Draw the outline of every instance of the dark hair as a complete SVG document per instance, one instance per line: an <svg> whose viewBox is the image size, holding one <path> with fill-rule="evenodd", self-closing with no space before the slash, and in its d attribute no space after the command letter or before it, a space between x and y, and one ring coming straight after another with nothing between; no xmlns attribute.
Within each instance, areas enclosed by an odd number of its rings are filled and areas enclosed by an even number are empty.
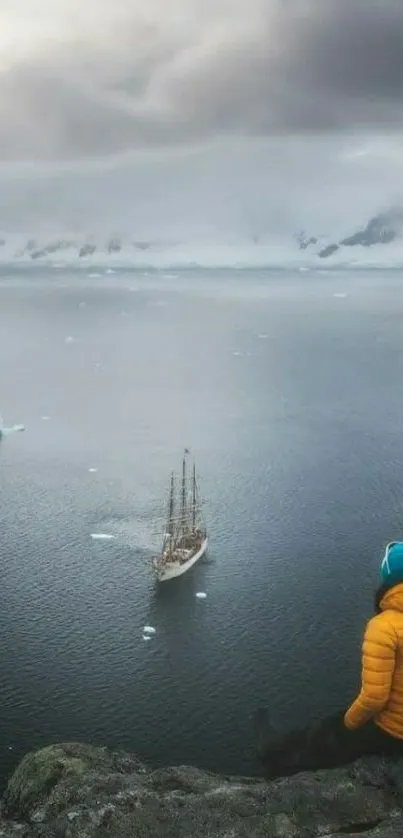
<svg viewBox="0 0 403 838"><path fill-rule="evenodd" d="M375 613L377 614L381 613L381 602L386 592L390 589L390 585L383 584L375 591L374 605Z"/></svg>

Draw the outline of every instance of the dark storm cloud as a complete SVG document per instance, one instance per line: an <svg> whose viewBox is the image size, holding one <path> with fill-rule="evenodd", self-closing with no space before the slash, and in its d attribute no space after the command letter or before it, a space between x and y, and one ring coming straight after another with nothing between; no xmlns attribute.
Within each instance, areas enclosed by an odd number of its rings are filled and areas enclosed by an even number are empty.
<svg viewBox="0 0 403 838"><path fill-rule="evenodd" d="M215 0L164 0L124 0L115 7L101 0L94 5L62 0L52 5L48 0L36 1L36 16L22 23L23 6L32 10L31 0L2 1L6 4L0 14L0 159L7 160L28 158L54 160L105 155L142 147L163 147L200 142L230 133L248 136L345 131L360 129L400 129L402 122L403 78L403 0ZM48 30L43 34L40 24L41 11Z"/></svg>

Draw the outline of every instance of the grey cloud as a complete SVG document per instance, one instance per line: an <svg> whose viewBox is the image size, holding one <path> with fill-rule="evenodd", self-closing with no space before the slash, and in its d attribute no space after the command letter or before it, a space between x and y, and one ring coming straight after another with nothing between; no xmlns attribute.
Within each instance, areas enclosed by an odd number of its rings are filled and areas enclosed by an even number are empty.
<svg viewBox="0 0 403 838"><path fill-rule="evenodd" d="M130 155L64 165L0 166L0 234L21 230L29 238L44 235L49 238L91 233L103 236L125 235L143 239L223 241L232 242L244 237L289 236L301 229L316 235L332 235L339 240L364 227L370 217L401 202L400 177L403 170L403 157L398 145L381 137L357 138L353 147L349 138L321 136L316 138L302 137L222 140L205 146L155 153L137 151Z"/></svg>
<svg viewBox="0 0 403 838"><path fill-rule="evenodd" d="M399 131L402 125L403 75L403 0L231 0L202 3L198 0L178 0L172 5L124 0L125 17L113 21L109 5L110 38L88 25L80 29L80 6L71 1L77 20L75 35L60 39L39 45L32 34L32 49L9 63L0 73L0 160L27 159L64 160L101 155L148 147L160 148L201 142L225 135L263 136L386 128ZM108 6L100 1L100 18Z"/></svg>
<svg viewBox="0 0 403 838"><path fill-rule="evenodd" d="M361 0L340 0L337 4L324 0L321 15L304 24L301 33L306 47L300 53L295 69L320 90L365 102L380 100L387 102L401 101L403 88L403 4L394 0L379 2L365 2Z"/></svg>

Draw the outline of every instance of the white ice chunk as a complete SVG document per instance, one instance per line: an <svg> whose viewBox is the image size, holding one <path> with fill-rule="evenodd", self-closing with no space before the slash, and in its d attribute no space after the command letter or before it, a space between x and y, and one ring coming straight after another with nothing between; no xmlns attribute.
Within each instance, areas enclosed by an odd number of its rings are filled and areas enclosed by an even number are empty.
<svg viewBox="0 0 403 838"><path fill-rule="evenodd" d="M156 630L154 627L147 625L143 627L143 633L148 635L152 635L156 634Z"/></svg>
<svg viewBox="0 0 403 838"><path fill-rule="evenodd" d="M2 429L4 430L8 430L10 434L11 433L16 432L21 432L25 431L25 426L22 424L16 424L7 429Z"/></svg>
<svg viewBox="0 0 403 838"><path fill-rule="evenodd" d="M0 430L1 432L1 436L8 436L16 432L20 432L25 431L25 426L21 424L16 424L9 427L7 427L1 426Z"/></svg>
<svg viewBox="0 0 403 838"><path fill-rule="evenodd" d="M92 533L90 537L94 540L112 540L116 537L112 534L108 533Z"/></svg>
<svg viewBox="0 0 403 838"><path fill-rule="evenodd" d="M196 598L201 599L205 599L207 598L207 594L204 592L197 592L196 594Z"/></svg>
<svg viewBox="0 0 403 838"><path fill-rule="evenodd" d="M91 473L95 473L99 470L97 468L93 467L92 467L87 470Z"/></svg>

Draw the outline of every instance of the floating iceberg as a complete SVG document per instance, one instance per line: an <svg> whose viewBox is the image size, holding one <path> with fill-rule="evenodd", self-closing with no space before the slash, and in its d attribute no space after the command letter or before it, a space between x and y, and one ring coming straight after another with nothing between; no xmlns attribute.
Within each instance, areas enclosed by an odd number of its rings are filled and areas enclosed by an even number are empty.
<svg viewBox="0 0 403 838"><path fill-rule="evenodd" d="M21 424L15 424L11 426L7 427L4 426L4 421L2 416L0 414L0 438L12 434L12 433L25 431L25 426Z"/></svg>
<svg viewBox="0 0 403 838"><path fill-rule="evenodd" d="M25 426L21 424L17 424L9 427L0 426L0 436L7 436L13 433L17 432L21 432L25 431Z"/></svg>

